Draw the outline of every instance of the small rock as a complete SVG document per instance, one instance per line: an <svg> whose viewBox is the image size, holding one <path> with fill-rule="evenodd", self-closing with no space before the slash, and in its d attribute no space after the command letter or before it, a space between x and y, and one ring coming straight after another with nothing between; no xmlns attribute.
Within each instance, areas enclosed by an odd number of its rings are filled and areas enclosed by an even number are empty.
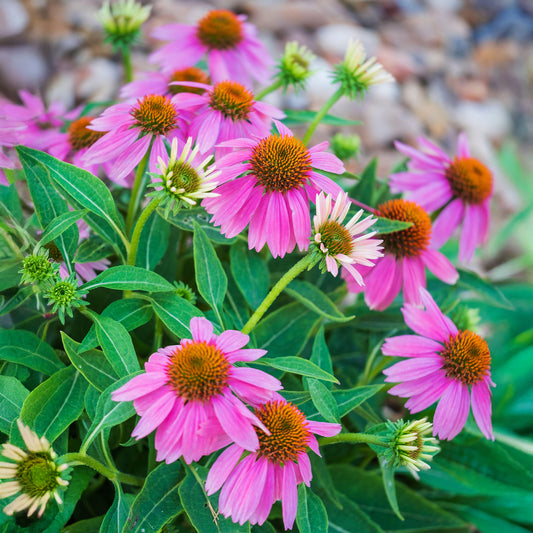
<svg viewBox="0 0 533 533"><path fill-rule="evenodd" d="M469 79L459 78L448 81L448 84L453 91L461 100L480 101L487 99L489 95L489 89L487 83L481 79Z"/></svg>
<svg viewBox="0 0 533 533"><path fill-rule="evenodd" d="M519 55L520 51L519 45L515 42L511 40L502 40L498 41L487 41L480 44L473 50L473 59L480 67L487 71L510 63L516 60Z"/></svg>
<svg viewBox="0 0 533 533"><path fill-rule="evenodd" d="M399 49L385 45L381 45L377 51L376 56L378 60L389 73L399 82L401 82L418 72L419 68L413 58L410 54Z"/></svg>
<svg viewBox="0 0 533 533"><path fill-rule="evenodd" d="M509 133L511 126L511 122L509 114L503 104L497 100L488 100L484 102L461 102L457 105L453 114L455 123L466 132L474 136L485 137L493 141L500 141Z"/></svg>
<svg viewBox="0 0 533 533"><path fill-rule="evenodd" d="M71 70L60 72L53 77L49 83L45 93L46 101L51 102L60 102L64 105L65 109L70 109L74 107L75 101L75 73Z"/></svg>
<svg viewBox="0 0 533 533"><path fill-rule="evenodd" d="M28 45L22 45L20 46L0 47L0 79L3 86L11 90L23 88L30 90L35 90L44 84L48 71L47 65L42 53L38 48Z"/></svg>
<svg viewBox="0 0 533 533"><path fill-rule="evenodd" d="M29 15L21 3L17 0L3 0L0 4L0 39L14 36L23 32L29 24Z"/></svg>
<svg viewBox="0 0 533 533"><path fill-rule="evenodd" d="M426 0L426 4L431 8L436 11L443 13L452 13L456 12L461 8L463 4L463 0Z"/></svg>
<svg viewBox="0 0 533 533"><path fill-rule="evenodd" d="M359 40L363 45L369 57L375 55L380 43L380 38L378 34L371 30L350 24L331 24L319 28L316 33L317 44L326 56L331 56L337 60L342 59L348 46L349 40Z"/></svg>
<svg viewBox="0 0 533 533"><path fill-rule="evenodd" d="M97 101L104 101L114 98L117 92L121 79L121 75L118 65L104 58L95 58L77 72L76 87L77 85L77 96L82 99Z"/></svg>

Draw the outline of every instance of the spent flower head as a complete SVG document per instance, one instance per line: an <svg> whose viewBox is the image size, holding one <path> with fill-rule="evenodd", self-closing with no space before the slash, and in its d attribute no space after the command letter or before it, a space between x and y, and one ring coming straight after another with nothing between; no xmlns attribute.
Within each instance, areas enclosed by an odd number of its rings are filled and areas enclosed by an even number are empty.
<svg viewBox="0 0 533 533"><path fill-rule="evenodd" d="M26 451L10 443L3 444L0 453L8 462L0 461L0 480L10 480L0 482L0 499L18 495L14 500L4 507L4 513L10 515L20 511L26 510L29 517L38 509L37 517L41 517L50 498L54 497L58 504L62 504L62 500L58 490L68 485L68 481L62 478L62 473L69 467L66 463L59 465L56 461L57 456L45 437L39 437L19 419L17 422L18 428L26 446Z"/></svg>
<svg viewBox="0 0 533 533"><path fill-rule="evenodd" d="M303 45L301 45L295 41L291 41L286 44L284 53L278 63L277 68L277 73L275 77L281 82L284 89L293 86L298 89L304 89L307 78L311 75L310 64L315 60L316 56Z"/></svg>
<svg viewBox="0 0 533 533"><path fill-rule="evenodd" d="M389 446L386 450L384 456L389 467L396 468L403 466L407 468L417 480L418 478L418 471L431 469L426 461L431 461L434 455L440 451L437 439L431 436L425 436L432 433L432 423L427 421L427 417L422 419L406 422L399 420L395 422L388 421L387 425L390 431Z"/></svg>
<svg viewBox="0 0 533 533"><path fill-rule="evenodd" d="M213 155L207 157L201 161L198 156L199 146L192 148L193 139L189 137L178 158L178 142L175 137L172 142L170 154L167 162L162 157L158 157L159 174L152 174L153 178L161 180L149 185L157 190L147 195L159 198L165 208L165 217L172 211L175 215L183 204L187 207L195 206L199 199L219 196L211 191L218 185L215 179L219 176L220 172L216 170L214 164L209 165Z"/></svg>
<svg viewBox="0 0 533 533"><path fill-rule="evenodd" d="M24 258L22 264L22 269L18 272L22 274L21 283L42 283L57 276L59 269L59 263L53 262L49 256L49 250L45 248L41 248L34 251L34 253Z"/></svg>
<svg viewBox="0 0 533 533"><path fill-rule="evenodd" d="M390 83L395 81L392 75L387 72L379 62L373 57L368 58L363 46L360 41L350 41L343 61L334 67L333 81L340 84L343 90L343 94L351 99L363 96L370 86L383 83Z"/></svg>
<svg viewBox="0 0 533 533"><path fill-rule="evenodd" d="M84 306L87 304L80 298L87 293L87 291L78 289L78 283L75 273L64 279L59 279L47 289L44 295L49 300L48 304L52 306L52 313L57 312L61 323L64 324L65 314L72 318L72 309Z"/></svg>
<svg viewBox="0 0 533 533"><path fill-rule="evenodd" d="M111 3L106 0L97 14L106 34L106 40L112 44L115 48L123 48L128 47L139 37L141 25L146 21L150 14L151 6L143 6L134 0L120 0Z"/></svg>

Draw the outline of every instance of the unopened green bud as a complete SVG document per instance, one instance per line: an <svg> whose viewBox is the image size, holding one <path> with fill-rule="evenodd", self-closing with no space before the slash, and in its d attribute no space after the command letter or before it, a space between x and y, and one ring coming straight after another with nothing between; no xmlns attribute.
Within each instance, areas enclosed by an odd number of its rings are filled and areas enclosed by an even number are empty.
<svg viewBox="0 0 533 533"><path fill-rule="evenodd" d="M458 304L453 310L450 317L459 330L463 331L465 330L476 331L478 325L481 321L481 318L479 314L479 309L475 308L470 308L467 306L462 304Z"/></svg>
<svg viewBox="0 0 533 533"><path fill-rule="evenodd" d="M179 282L175 282L175 294L186 300L194 305L196 303L197 297L195 293L188 285L181 281Z"/></svg>
<svg viewBox="0 0 533 533"><path fill-rule="evenodd" d="M60 266L56 263L51 262L48 250L44 249L40 249L35 253L24 258L23 260L22 269L18 272L22 274L21 283L42 283L52 278L57 275Z"/></svg>
<svg viewBox="0 0 533 533"><path fill-rule="evenodd" d="M52 306L52 313L57 312L61 323L64 324L65 313L70 317L74 316L71 309L87 305L81 298L88 291L78 290L78 282L74 274L67 278L61 279L51 286L44 296L49 299L48 304Z"/></svg>
<svg viewBox="0 0 533 533"><path fill-rule="evenodd" d="M345 135L339 132L332 137L331 147L335 155L342 160L345 161L351 158L355 158L360 150L361 140L358 135Z"/></svg>
<svg viewBox="0 0 533 533"><path fill-rule="evenodd" d="M301 89L305 88L305 83L307 79L312 73L309 67L314 60L316 56L304 46L293 41L286 44L284 53L277 66L278 72L276 76L281 82L285 90L290 86L294 86Z"/></svg>

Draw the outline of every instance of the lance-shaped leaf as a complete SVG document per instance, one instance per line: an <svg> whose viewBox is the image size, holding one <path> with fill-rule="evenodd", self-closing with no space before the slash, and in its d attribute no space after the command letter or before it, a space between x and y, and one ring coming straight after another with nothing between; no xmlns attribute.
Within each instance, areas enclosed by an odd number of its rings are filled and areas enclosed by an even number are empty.
<svg viewBox="0 0 533 533"><path fill-rule="evenodd" d="M42 245L54 240L69 228L78 220L84 216L89 211L85 209L86 210L79 210L69 211L60 215L48 223L48 224L41 236L39 243Z"/></svg>
<svg viewBox="0 0 533 533"><path fill-rule="evenodd" d="M16 377L0 375L0 432L9 435L13 421L18 418L24 402L29 394L29 392Z"/></svg>
<svg viewBox="0 0 533 533"><path fill-rule="evenodd" d="M191 318L198 316L203 316L203 313L189 302L173 293L166 293L162 294L154 294L151 300L153 308L159 318L167 328L179 338L190 337L190 332L189 326Z"/></svg>

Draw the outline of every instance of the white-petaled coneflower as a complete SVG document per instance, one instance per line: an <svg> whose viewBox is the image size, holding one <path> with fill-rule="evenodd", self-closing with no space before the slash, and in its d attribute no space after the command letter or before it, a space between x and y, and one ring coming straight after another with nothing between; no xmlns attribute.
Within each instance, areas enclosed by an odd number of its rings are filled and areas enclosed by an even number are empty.
<svg viewBox="0 0 533 533"><path fill-rule="evenodd" d="M119 48L128 47L139 37L141 25L146 21L150 14L151 6L143 6L134 0L119 0L112 3L105 1L98 13L98 16L106 34L106 41L110 42L115 48Z"/></svg>
<svg viewBox="0 0 533 533"><path fill-rule="evenodd" d="M277 73L275 77L282 85L285 90L289 87L293 86L298 89L304 89L308 77L313 73L310 69L310 64L315 60L316 56L304 46L295 41L292 41L287 43L283 54L277 65Z"/></svg>
<svg viewBox="0 0 533 533"><path fill-rule="evenodd" d="M19 419L17 422L18 428L26 446L26 451L10 443L2 445L0 454L10 462L0 462L0 480L9 480L0 482L0 499L8 498L19 494L16 498L4 507L4 511L8 516L17 512L27 510L27 515L31 516L38 508L37 516L41 517L51 496L55 499L59 505L63 503L59 491L68 485L68 481L62 478L62 473L68 468L68 464L57 465L56 460L57 456L45 437L39 437Z"/></svg>

